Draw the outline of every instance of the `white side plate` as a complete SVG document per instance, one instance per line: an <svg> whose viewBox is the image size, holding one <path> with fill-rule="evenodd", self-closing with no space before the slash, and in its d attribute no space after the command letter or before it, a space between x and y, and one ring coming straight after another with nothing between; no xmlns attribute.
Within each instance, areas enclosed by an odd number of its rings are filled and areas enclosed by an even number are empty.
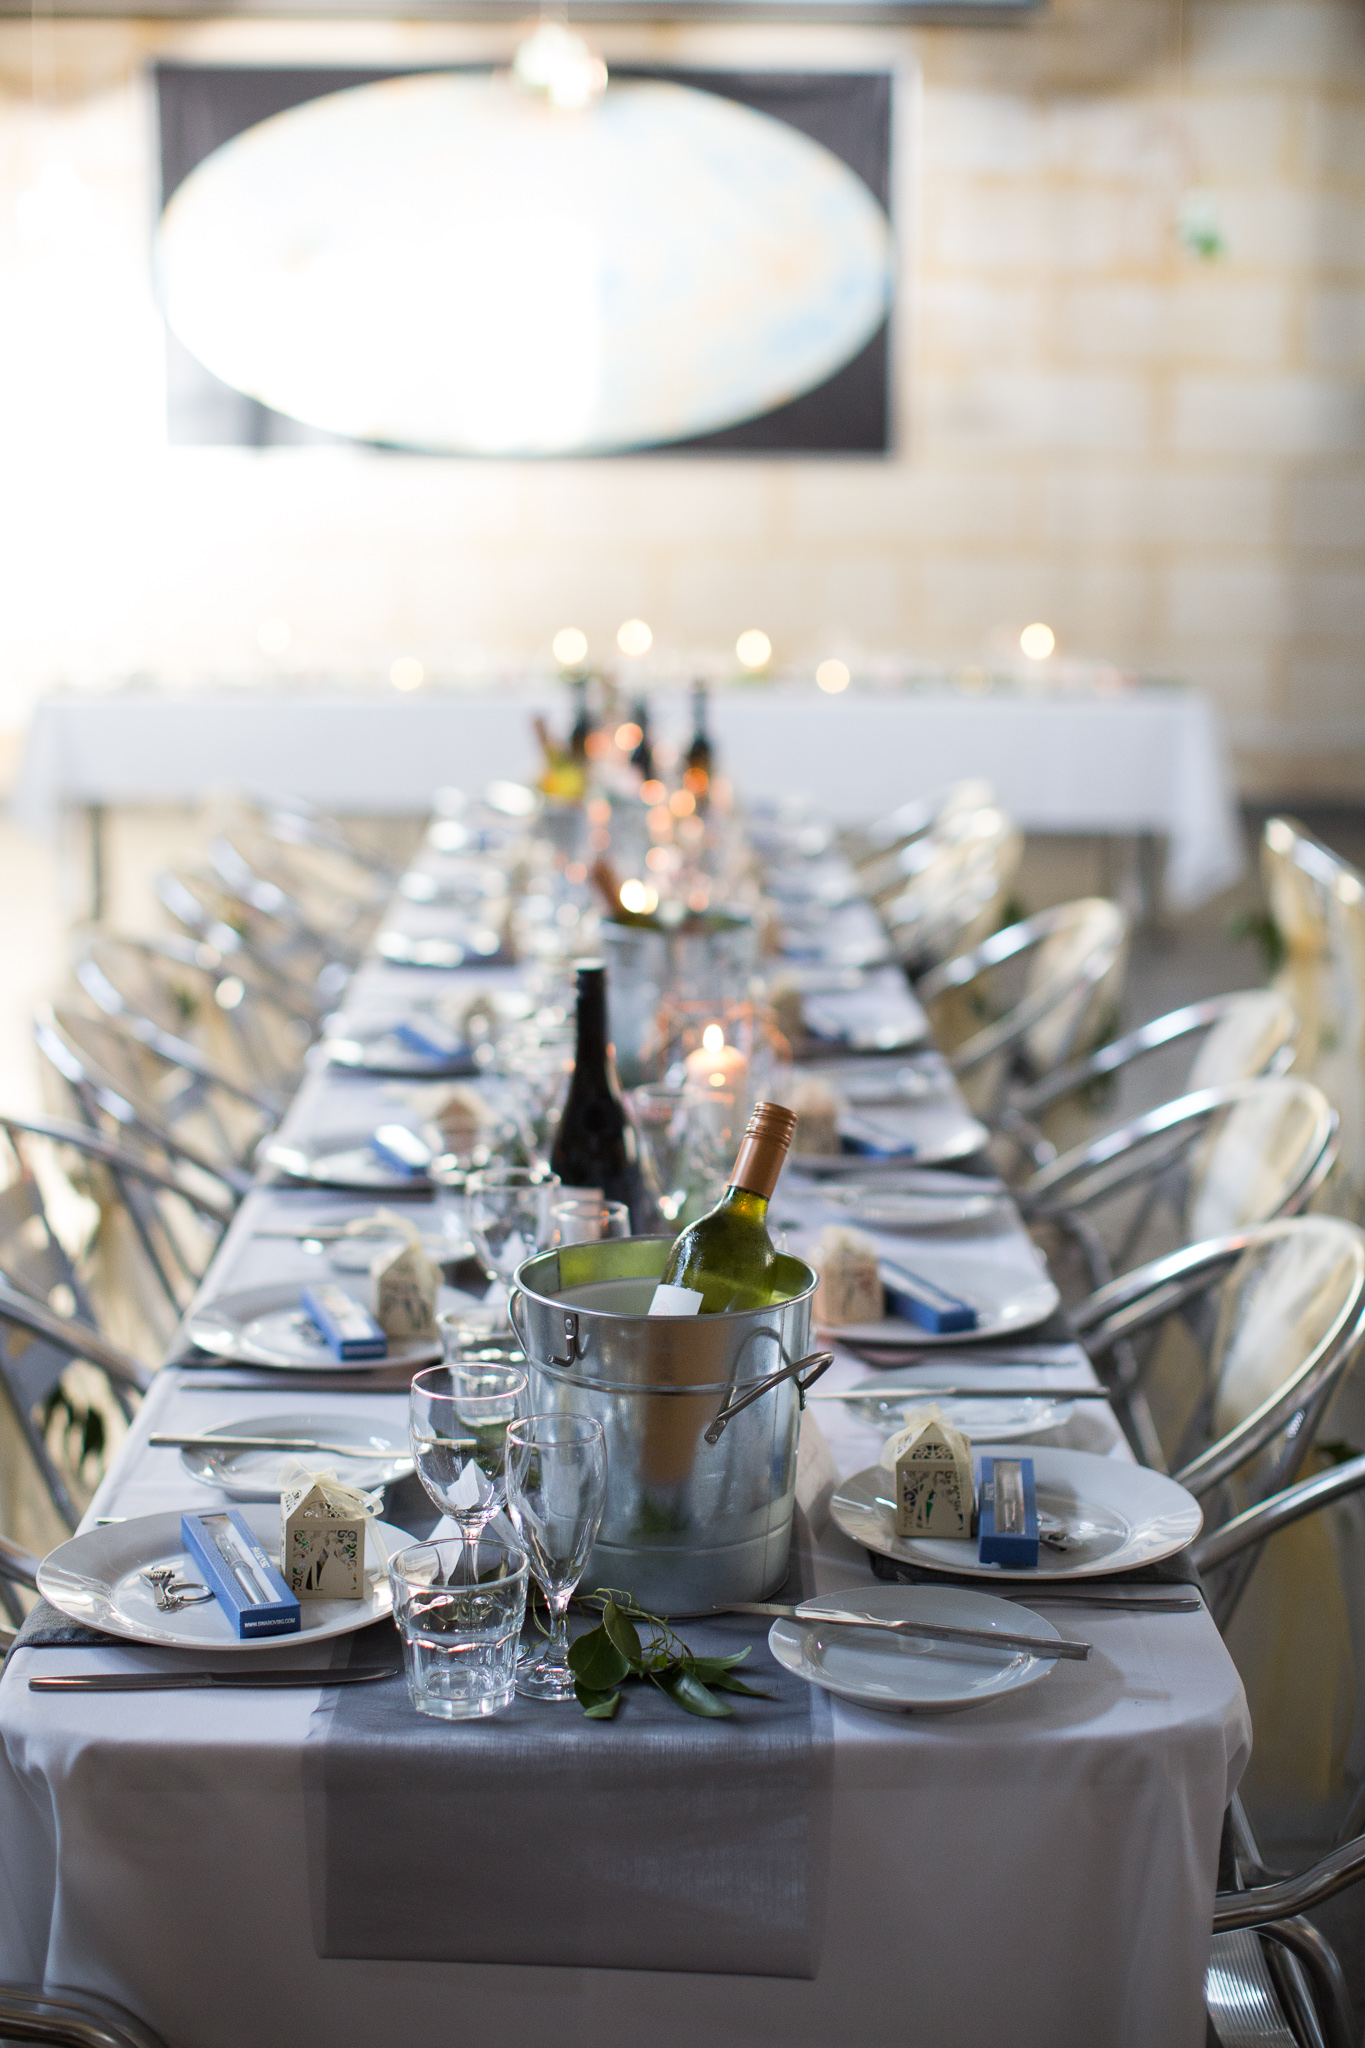
<svg viewBox="0 0 1365 2048"><path fill-rule="evenodd" d="M323 1452L276 1450L181 1450L181 1463L194 1479L217 1488L237 1502L278 1499L289 1463L301 1460L313 1466L331 1466L345 1482L367 1491L388 1484L413 1468L406 1430L380 1417L312 1410L235 1418L203 1431L204 1436L297 1436L374 1451L372 1458L330 1456Z"/></svg>
<svg viewBox="0 0 1365 2048"><path fill-rule="evenodd" d="M800 1620L777 1620L768 1634L771 1652L787 1670L847 1700L870 1708L925 1713L958 1712L1037 1682L1051 1671L1054 1661L1015 1649L958 1645ZM1060 1632L1044 1618L1011 1601L958 1588L877 1584L818 1596L823 1601L868 1615L1025 1633L1056 1641Z"/></svg>

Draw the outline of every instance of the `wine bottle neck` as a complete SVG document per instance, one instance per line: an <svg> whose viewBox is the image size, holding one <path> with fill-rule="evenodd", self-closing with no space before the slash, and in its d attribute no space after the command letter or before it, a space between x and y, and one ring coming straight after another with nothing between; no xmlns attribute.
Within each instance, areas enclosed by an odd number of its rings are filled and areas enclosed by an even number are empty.
<svg viewBox="0 0 1365 2048"><path fill-rule="evenodd" d="M769 1204L769 1197L755 1190L740 1186L732 1182L727 1189L721 1205L726 1213L756 1224L764 1224Z"/></svg>

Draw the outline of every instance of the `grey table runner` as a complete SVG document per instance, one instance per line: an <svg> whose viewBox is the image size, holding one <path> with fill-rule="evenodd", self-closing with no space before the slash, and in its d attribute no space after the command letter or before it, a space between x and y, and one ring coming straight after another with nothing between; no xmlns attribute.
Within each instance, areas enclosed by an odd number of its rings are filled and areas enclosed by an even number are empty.
<svg viewBox="0 0 1365 2048"><path fill-rule="evenodd" d="M828 1696L783 1672L767 1652L766 1629L737 1616L679 1623L684 1640L699 1653L720 1654L754 1643L744 1674L776 1696L770 1701L731 1696L733 1721L709 1721L686 1715L650 1688L631 1685L614 1722L588 1721L575 1706L524 1701L489 1721L449 1725L416 1716L401 1680L337 1691L315 1713L304 1761L314 1942L321 1957L525 1964L813 1978L819 1968L832 1796L833 1730ZM783 1597L802 1597L798 1575Z"/></svg>

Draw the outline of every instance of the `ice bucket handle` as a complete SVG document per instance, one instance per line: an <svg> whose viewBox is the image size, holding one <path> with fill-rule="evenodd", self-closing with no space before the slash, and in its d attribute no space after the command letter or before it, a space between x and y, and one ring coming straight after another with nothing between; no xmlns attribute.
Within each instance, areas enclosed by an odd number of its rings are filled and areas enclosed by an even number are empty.
<svg viewBox="0 0 1365 2048"><path fill-rule="evenodd" d="M552 1352L548 1364L571 1370L582 1360L587 1348L586 1341L579 1336L579 1317L573 1310L564 1313L564 1333L569 1355L563 1358ZM519 1289L508 1298L508 1315L515 1334L528 1358L531 1354L526 1335L517 1313L522 1297Z"/></svg>
<svg viewBox="0 0 1365 2048"><path fill-rule="evenodd" d="M718 1442L728 1422L736 1415L789 1377L795 1382L802 1409L806 1390L833 1364L833 1352L817 1352L785 1365L778 1371L755 1383L739 1398L723 1406L705 1432L705 1443L713 1446ZM804 1370L805 1378L798 1377Z"/></svg>

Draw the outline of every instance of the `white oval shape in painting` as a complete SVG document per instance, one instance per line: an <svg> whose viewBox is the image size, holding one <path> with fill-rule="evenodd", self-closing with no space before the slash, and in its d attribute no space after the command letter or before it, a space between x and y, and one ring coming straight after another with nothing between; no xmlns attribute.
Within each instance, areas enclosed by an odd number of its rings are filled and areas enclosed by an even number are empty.
<svg viewBox="0 0 1365 2048"><path fill-rule="evenodd" d="M617 82L592 110L567 114L526 97L501 78L435 75L353 87L268 119L205 157L173 195L159 229L159 268L166 315L175 334L220 379L302 422L360 439L434 451L537 455L619 451L689 438L757 416L818 385L865 346L886 315L893 271L889 222L866 186L841 160L788 125L714 95L667 83Z"/></svg>

